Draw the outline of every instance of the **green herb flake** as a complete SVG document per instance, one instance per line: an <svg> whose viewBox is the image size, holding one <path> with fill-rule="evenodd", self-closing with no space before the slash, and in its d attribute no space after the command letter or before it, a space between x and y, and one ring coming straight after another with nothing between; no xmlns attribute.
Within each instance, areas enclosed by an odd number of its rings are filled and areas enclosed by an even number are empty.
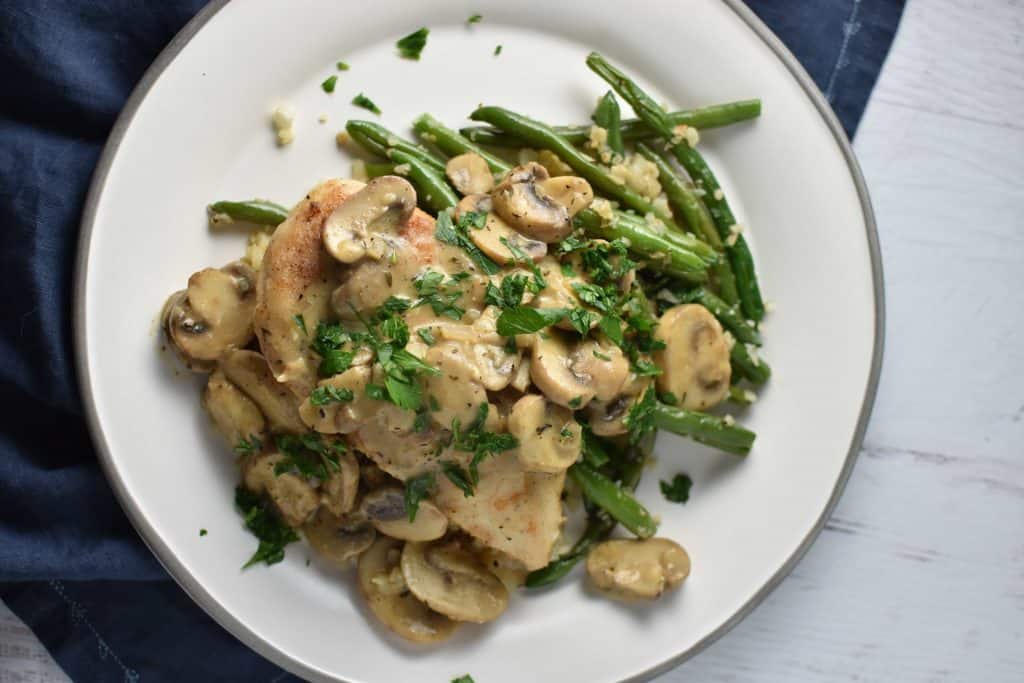
<svg viewBox="0 0 1024 683"><path fill-rule="evenodd" d="M285 555L285 546L300 539L295 531L284 523L269 503L257 495L240 486L236 488L235 499L236 506L243 516L245 527L259 539L258 548L244 565L243 569L262 562L269 566L283 560Z"/></svg>
<svg viewBox="0 0 1024 683"><path fill-rule="evenodd" d="M378 115L382 113L379 107L363 93L358 93L353 99L350 104L367 110Z"/></svg>
<svg viewBox="0 0 1024 683"><path fill-rule="evenodd" d="M500 44L495 47L493 54L495 56L497 56L501 54L503 48L504 47Z"/></svg>
<svg viewBox="0 0 1024 683"><path fill-rule="evenodd" d="M396 46L401 57L414 60L419 60L422 52L426 45L429 32L429 28L423 27L397 41Z"/></svg>
<svg viewBox="0 0 1024 683"><path fill-rule="evenodd" d="M476 417L466 428L462 428L457 418L453 420L451 429L452 433L451 446L458 451L473 453L469 468L470 479L474 484L479 481L478 466L485 458L495 454L517 448L519 444L518 440L512 435L507 433L496 433L487 431L484 426L488 415L488 403L481 403Z"/></svg>
<svg viewBox="0 0 1024 683"><path fill-rule="evenodd" d="M436 487L436 478L434 472L427 472L407 480L405 486L404 500L409 522L411 523L415 521L416 516L420 502L431 495Z"/></svg>
<svg viewBox="0 0 1024 683"><path fill-rule="evenodd" d="M205 528L201 528L199 531L199 536L202 537L207 536L208 532Z"/></svg>
<svg viewBox="0 0 1024 683"><path fill-rule="evenodd" d="M582 404L582 395L575 397L569 401L569 406L574 409L580 408Z"/></svg>
<svg viewBox="0 0 1024 683"><path fill-rule="evenodd" d="M333 93L335 89L338 78L336 75L331 75L326 79L322 82L321 87L325 93Z"/></svg>
<svg viewBox="0 0 1024 683"><path fill-rule="evenodd" d="M659 395L659 400L667 405L672 406L677 406L679 403L679 399L674 393L670 392L665 392Z"/></svg>
<svg viewBox="0 0 1024 683"><path fill-rule="evenodd" d="M586 336L589 332L590 328L595 316L585 309L581 308L576 308L568 311L568 319L574 330L578 332L581 336Z"/></svg>
<svg viewBox="0 0 1024 683"><path fill-rule="evenodd" d="M651 388L646 391L641 400L636 402L630 409L624 421L629 433L629 441L631 445L636 445L644 435L654 431L654 410L656 406L656 391Z"/></svg>
<svg viewBox="0 0 1024 683"><path fill-rule="evenodd" d="M443 473L449 480L454 485L462 491L465 497L472 497L474 493L473 485L470 479L470 475L457 463L450 461L441 461L441 469Z"/></svg>
<svg viewBox="0 0 1024 683"><path fill-rule="evenodd" d="M480 269L487 275L495 275L501 271L500 266L480 251L468 236L468 231L470 227L478 228L482 227L474 216L475 212L468 212L460 216L457 222L453 221L450 212L444 211L438 215L435 226L435 238L440 242L461 248ZM486 220L486 214L481 214L484 220Z"/></svg>
<svg viewBox="0 0 1024 683"><path fill-rule="evenodd" d="M609 362L613 359L611 357L605 354L600 352L595 348L593 351L593 356L603 361Z"/></svg>
<svg viewBox="0 0 1024 683"><path fill-rule="evenodd" d="M302 331L303 335L309 336L304 318L302 314L297 314L292 317L293 322L297 325L296 326Z"/></svg>
<svg viewBox="0 0 1024 683"><path fill-rule="evenodd" d="M321 407L333 403L346 402L350 402L354 400L354 394L351 389L345 388L340 388L329 385L324 385L316 388L312 391L309 398L311 405Z"/></svg>
<svg viewBox="0 0 1024 683"><path fill-rule="evenodd" d="M688 501L693 481L687 474L678 474L670 481L660 480L659 484L661 492L666 499L675 503L684 504Z"/></svg>
<svg viewBox="0 0 1024 683"><path fill-rule="evenodd" d="M504 277L499 286L495 286L492 282L488 282L485 291L485 304L494 305L504 309L511 309L520 305L528 284L528 278L520 273Z"/></svg>
<svg viewBox="0 0 1024 683"><path fill-rule="evenodd" d="M241 438L234 448L234 452L240 456L246 456L254 454L261 451L263 447L261 440L255 435L250 434L249 439Z"/></svg>
<svg viewBox="0 0 1024 683"><path fill-rule="evenodd" d="M350 65L343 61L337 61L336 66L337 70L342 71L346 71L350 70Z"/></svg>
<svg viewBox="0 0 1024 683"><path fill-rule="evenodd" d="M455 679L452 679L451 683L475 683L474 679L468 673Z"/></svg>
<svg viewBox="0 0 1024 683"><path fill-rule="evenodd" d="M433 346L436 342L436 340L430 328L426 327L417 330L417 334L423 342L429 346Z"/></svg>
<svg viewBox="0 0 1024 683"><path fill-rule="evenodd" d="M276 437L275 443L282 456L273 469L277 476L286 473L294 473L308 479L313 479L323 482L340 469L339 457L347 451L343 442L324 437L315 431L299 435L285 434Z"/></svg>
<svg viewBox="0 0 1024 683"><path fill-rule="evenodd" d="M574 433L570 427L566 424L559 432L560 436L564 439L568 439L572 438Z"/></svg>
<svg viewBox="0 0 1024 683"><path fill-rule="evenodd" d="M483 18L481 14L472 14L466 21L467 24L475 24L481 22Z"/></svg>
<svg viewBox="0 0 1024 683"><path fill-rule="evenodd" d="M511 336L536 332L556 323L566 316L566 310L561 308L549 309L537 309L521 305L514 308L505 310L499 315L496 325L496 331L503 336Z"/></svg>

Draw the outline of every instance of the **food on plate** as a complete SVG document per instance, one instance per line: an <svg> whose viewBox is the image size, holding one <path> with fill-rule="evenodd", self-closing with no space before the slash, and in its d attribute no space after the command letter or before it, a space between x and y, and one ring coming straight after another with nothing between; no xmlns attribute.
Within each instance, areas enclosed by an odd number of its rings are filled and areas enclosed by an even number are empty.
<svg viewBox="0 0 1024 683"><path fill-rule="evenodd" d="M614 88L600 99L591 126L554 127L504 108L481 105L470 118L490 125L457 132L425 114L412 125L421 142L404 140L377 123L350 120L345 132L374 159L361 162L362 179L324 179L290 209L265 200L214 202L208 209L211 226L236 223L258 226L242 260L197 271L166 303L161 317L168 341L187 368L207 376L200 403L237 456L240 483L234 500L260 545L247 564L280 562L287 546L303 537L325 564L341 569L356 564L360 589L372 613L395 634L418 643L443 641L463 622L486 623L501 617L517 588L552 585L583 560L592 585L616 598L653 599L682 583L690 573L690 557L678 542L657 535L659 522L634 494L657 430L667 430L734 455L747 455L755 437L731 418L707 412L730 400L747 405L771 372L757 353L764 308L749 251L723 192L696 147L700 129L751 118L761 111L755 100L669 114L597 54L587 64ZM661 487L669 503L686 503L692 482L683 473ZM427 37L424 30L404 39L408 57L417 58ZM583 530L573 539L564 528L567 515L579 517ZM280 136L294 119L281 109L274 121ZM638 119L623 119L616 93L637 112ZM611 538L620 526L631 538Z"/></svg>

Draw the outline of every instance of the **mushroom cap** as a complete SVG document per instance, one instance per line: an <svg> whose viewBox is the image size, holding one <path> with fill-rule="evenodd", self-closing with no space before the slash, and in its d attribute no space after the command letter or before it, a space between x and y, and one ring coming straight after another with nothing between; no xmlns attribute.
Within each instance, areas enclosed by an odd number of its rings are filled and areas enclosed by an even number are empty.
<svg viewBox="0 0 1024 683"><path fill-rule="evenodd" d="M380 533L402 540L422 542L435 540L442 537L447 530L448 522L446 517L435 504L425 500L420 501L414 520L410 522L405 502L404 489L394 486L390 486L372 491L365 495L360 506L361 512Z"/></svg>
<svg viewBox="0 0 1024 683"><path fill-rule="evenodd" d="M329 215L324 223L322 238L324 246L329 254L342 263L351 264L367 256L380 258L387 247L380 236L396 232L398 227L410 219L416 207L416 194L411 184L399 176L390 175L373 179L339 206Z"/></svg>
<svg viewBox="0 0 1024 683"><path fill-rule="evenodd" d="M570 410L551 403L537 395L526 395L519 399L512 407L508 420L508 429L519 441L517 455L525 470L537 472L558 473L570 467L579 457L582 445L581 429Z"/></svg>
<svg viewBox="0 0 1024 683"><path fill-rule="evenodd" d="M596 587L618 597L651 599L659 597L664 591L680 584L690 573L690 558L680 545L670 539L655 537L646 539L616 539L603 542L591 550L587 557L587 572Z"/></svg>
<svg viewBox="0 0 1024 683"><path fill-rule="evenodd" d="M173 294L164 306L163 323L169 340L189 368L198 372L209 372L214 367L216 359L226 350L245 346L253 338L253 314L256 302L255 289L255 274L249 266L241 262L235 262L221 269L208 268L194 273L189 279L187 289Z"/></svg>
<svg viewBox="0 0 1024 683"><path fill-rule="evenodd" d="M439 642L451 636L458 624L447 617L432 610L407 590L400 566L403 545L401 541L382 536L364 553L360 556L358 570L360 590L374 615L387 627L401 637L412 642L428 643Z"/></svg>
<svg viewBox="0 0 1024 683"><path fill-rule="evenodd" d="M263 357L256 352L245 350L232 350L227 352L220 358L219 367L227 378L257 404L273 430L301 433L307 430L299 415L297 398L286 386L277 382Z"/></svg>
<svg viewBox="0 0 1024 683"><path fill-rule="evenodd" d="M507 607L509 594L503 583L481 563L479 559L455 540L441 543L407 543L402 553L401 563L402 573L410 591L431 608L455 620L482 623L496 619Z"/></svg>
<svg viewBox="0 0 1024 683"><path fill-rule="evenodd" d="M568 235L573 229L569 208L563 203L568 198L560 193L557 197L550 196L539 183L549 179L548 171L538 163L532 162L511 170L495 189L492 195L494 210L504 221L527 236L548 243L558 242Z"/></svg>
<svg viewBox="0 0 1024 683"><path fill-rule="evenodd" d="M302 527L303 534L311 546L317 553L334 566L341 567L347 566L351 560L366 551L375 540L376 534L373 528L365 519L335 515L325 508L321 508L314 518Z"/></svg>
<svg viewBox="0 0 1024 683"><path fill-rule="evenodd" d="M654 361L663 372L657 379L659 391L672 393L683 409L704 410L724 400L728 394L731 376L730 349L721 324L707 309L698 304L684 304L668 309L662 314L655 332L655 338L665 343L665 348L654 353Z"/></svg>
<svg viewBox="0 0 1024 683"><path fill-rule="evenodd" d="M627 433L628 429L625 419L634 405L639 401L653 382L649 377L641 377L631 376L618 394L609 401L593 401L585 408L590 428L597 436L615 436Z"/></svg>
<svg viewBox="0 0 1024 683"><path fill-rule="evenodd" d="M338 470L333 472L320 486L322 505L332 513L338 516L347 514L355 507L360 479L360 469L357 459L350 452L338 455Z"/></svg>
<svg viewBox="0 0 1024 683"><path fill-rule="evenodd" d="M320 381L317 386L352 391L353 400L346 402L335 402L320 406L313 405L310 398L306 398L298 409L302 421L312 429L325 434L346 434L357 430L364 420L377 409L380 403L366 395L365 388L370 383L372 372L370 366L359 365L350 368L341 373Z"/></svg>
<svg viewBox="0 0 1024 683"><path fill-rule="evenodd" d="M595 396L589 377L578 375L571 370L569 362L570 349L559 336L552 334L546 339L538 337L533 344L530 361L530 376L537 388L541 390L548 399L555 404L574 409L587 405Z"/></svg>
<svg viewBox="0 0 1024 683"><path fill-rule="evenodd" d="M460 194L465 195L488 193L494 186L494 178L486 161L479 154L468 152L450 158L446 165L446 174L454 187Z"/></svg>
<svg viewBox="0 0 1024 683"><path fill-rule="evenodd" d="M218 369L210 374L200 402L217 429L233 448L240 440L256 438L262 440L266 422L258 406L242 391L227 379L223 371Z"/></svg>

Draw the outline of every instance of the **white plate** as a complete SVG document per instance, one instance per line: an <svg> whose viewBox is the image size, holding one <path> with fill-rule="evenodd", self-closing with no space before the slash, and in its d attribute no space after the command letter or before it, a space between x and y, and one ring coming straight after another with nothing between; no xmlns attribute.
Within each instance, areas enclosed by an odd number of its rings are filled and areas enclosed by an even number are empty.
<svg viewBox="0 0 1024 683"><path fill-rule="evenodd" d="M872 402L881 354L882 297L880 265L870 207L859 172L835 119L795 60L739 2L714 0L631 3L628 10L615 0L573 3L440 0L431 3L249 0L211 4L180 34L145 76L114 130L95 177L84 217L78 274L77 344L86 405L104 468L134 525L170 572L204 609L249 646L299 675L323 680L438 682L469 672L481 683L533 681L604 681L651 676L703 647L743 616L786 574L816 535L849 474ZM453 641L432 649L410 647L387 635L367 614L350 579L306 564L306 549L293 545L284 564L241 572L238 567L255 546L232 507L233 458L209 429L198 405L199 379L175 376L158 353L154 319L165 297L197 269L238 257L244 239L206 231L203 206L215 198L269 197L290 204L321 178L349 173L349 161L335 146L333 137L348 117L374 118L348 102L363 90L384 109L383 123L404 134L414 116L426 110L455 126L480 102L501 104L552 122L584 121L605 87L583 64L590 49L602 52L675 107L761 96L765 113L757 122L703 134L702 146L756 245L763 289L778 308L767 320L765 354L776 371L772 383L742 419L759 433L755 450L743 461L665 434L659 442L657 468L647 475L639 495L662 520L662 534L682 541L693 557L693 573L683 589L654 605L632 609L588 594L577 575L544 594L518 594L504 617L488 627L463 627ZM274 146L267 113L282 100L298 109L297 141L285 150ZM694 478L693 497L686 506L671 505L657 493L657 480L683 470ZM423 25L432 28L421 62L401 60L394 53L394 40ZM340 58L352 64L330 96L318 87ZM464 19L478 11L484 22L468 28Z"/></svg>

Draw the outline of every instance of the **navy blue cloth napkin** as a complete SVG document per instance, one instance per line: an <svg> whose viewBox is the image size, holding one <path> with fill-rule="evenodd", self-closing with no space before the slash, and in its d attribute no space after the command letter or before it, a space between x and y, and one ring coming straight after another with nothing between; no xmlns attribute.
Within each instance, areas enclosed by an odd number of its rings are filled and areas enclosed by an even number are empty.
<svg viewBox="0 0 1024 683"><path fill-rule="evenodd" d="M204 4L201 0L79 0L0 0L0 243L0 403L0 596L34 631L75 681L213 681L285 680L292 678L242 645L213 622L172 582L132 530L99 470L83 418L73 364L71 321L72 273L81 210L91 175L106 137L131 90L158 53ZM893 38L903 7L903 0L750 0L750 5L800 59L834 107L848 134L852 136Z"/></svg>

